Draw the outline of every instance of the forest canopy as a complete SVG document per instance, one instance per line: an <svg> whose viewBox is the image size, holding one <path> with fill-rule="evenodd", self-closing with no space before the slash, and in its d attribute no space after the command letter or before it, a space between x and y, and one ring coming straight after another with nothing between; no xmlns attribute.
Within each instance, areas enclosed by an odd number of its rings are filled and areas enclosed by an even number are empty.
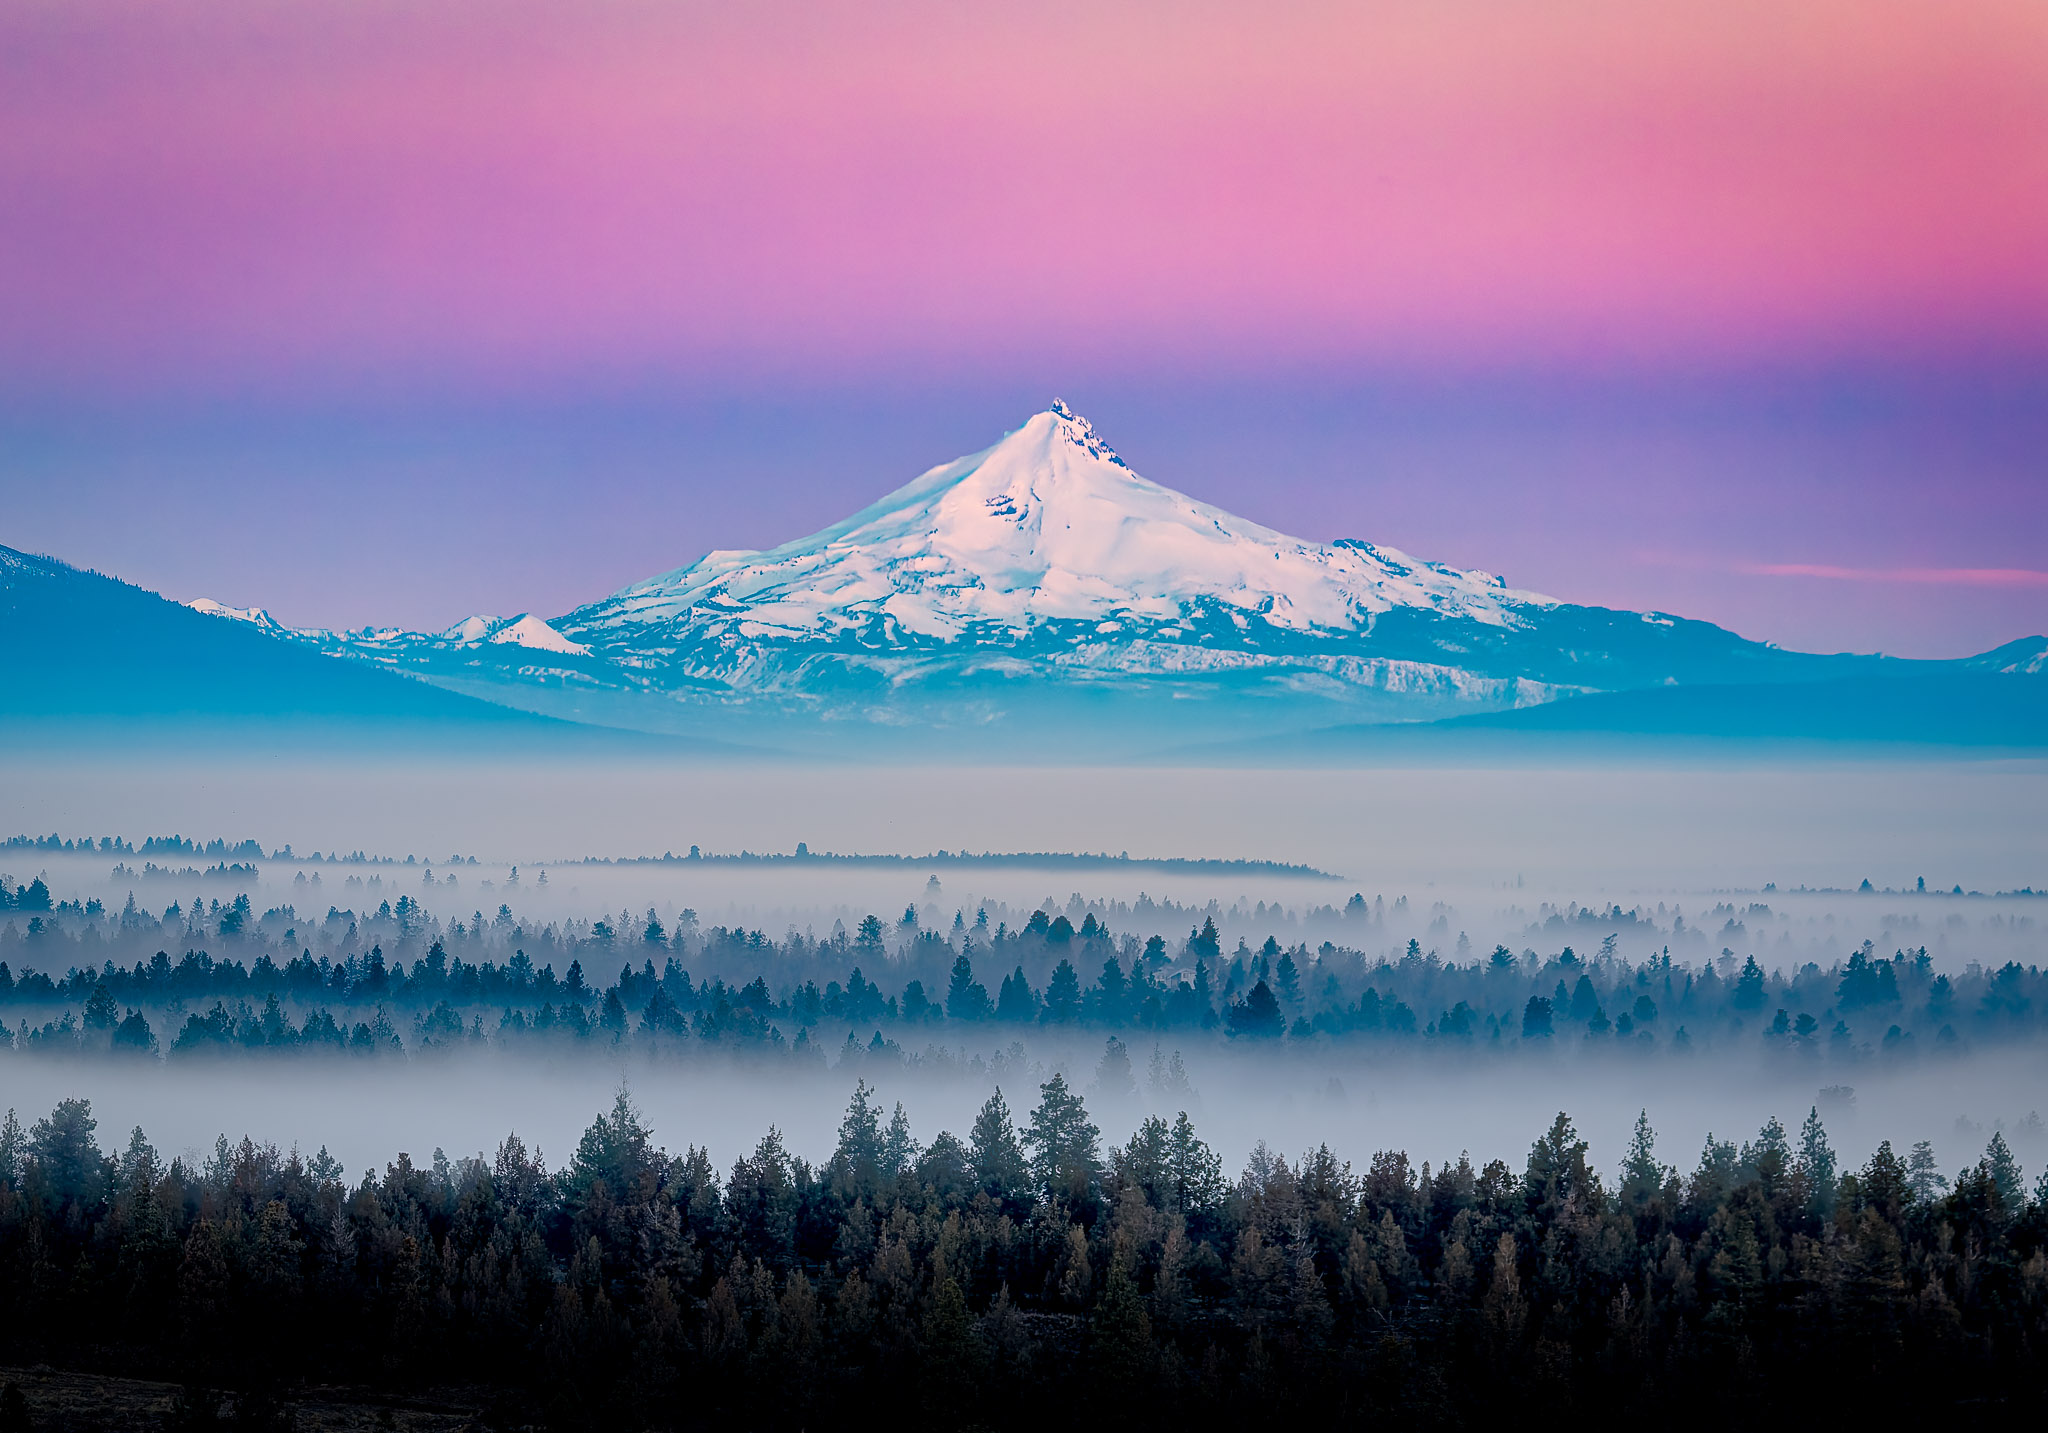
<svg viewBox="0 0 2048 1433"><path fill-rule="evenodd" d="M2037 1038L2048 1015L2048 976L2016 960L1941 971L1924 947L1883 952L1870 940L1831 965L1768 966L1752 954L1681 960L1666 946L1631 960L1611 932L1589 947L1426 950L1418 939L1369 955L1370 936L1386 922L1359 898L1332 919L1355 940L1224 942L1213 916L1190 922L1183 935L1119 933L1095 913L1034 910L1014 929L981 909L933 927L914 905L892 922L871 913L824 936L700 924L690 909L530 927L510 912L442 923L407 894L363 914L334 910L312 922L287 907L263 911L244 893L156 913L69 901L0 930L0 1052L185 1057L291 1051L372 1056L454 1049L638 1049L664 1058L694 1052L842 1062L848 1047L913 1062L929 1051L986 1051L1024 1030L1147 1033L1177 1042L1382 1043L1418 1048L1602 1051L1644 1057L1721 1049L1850 1065ZM49 901L39 881L11 898Z"/></svg>
<svg viewBox="0 0 2048 1433"><path fill-rule="evenodd" d="M104 1148L90 1104L68 1099L27 1127L10 1112L0 1130L0 1343L9 1362L81 1360L258 1392L266 1408L323 1379L401 1389L453 1383L490 1387L498 1427L813 1426L847 1407L881 1407L930 1426L1030 1427L1083 1404L1135 1426L1292 1425L1304 1417L1389 1417L1417 1427L1496 1425L1536 1407L1682 1423L2038 1404L2048 1312L2048 1178L2030 1191L1999 1135L1976 1164L1943 1178L1926 1150L1881 1145L1862 1168L1841 1168L1817 1111L1739 1142L1711 1138L1689 1171L1664 1163L1646 1116L1615 1169L1602 1172L1567 1114L1536 1135L1519 1167L1380 1151L1359 1171L1319 1146L1292 1160L1260 1145L1233 1180L1185 1115L1148 1118L1124 1145L1105 1147L1083 1099L1056 1074L1015 1111L997 1090L965 1133L914 1137L907 1113L857 1086L830 1157L812 1164L771 1131L723 1172L696 1146L668 1153L622 1091L558 1167L511 1134L488 1156L396 1158L352 1183L330 1157L224 1137L204 1161L163 1160L140 1128Z"/></svg>

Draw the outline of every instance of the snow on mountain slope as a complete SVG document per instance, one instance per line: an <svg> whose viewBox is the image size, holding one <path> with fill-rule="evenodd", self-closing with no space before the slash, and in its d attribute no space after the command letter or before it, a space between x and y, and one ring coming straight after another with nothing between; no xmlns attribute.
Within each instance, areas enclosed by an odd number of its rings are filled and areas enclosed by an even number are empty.
<svg viewBox="0 0 2048 1433"><path fill-rule="evenodd" d="M1967 665L2012 675L2048 675L2048 637L2034 636L2013 641L1966 660Z"/></svg>
<svg viewBox="0 0 2048 1433"><path fill-rule="evenodd" d="M767 551L718 551L556 619L554 627L591 651L588 680L693 700L769 698L885 720L924 720L933 710L1010 710L1059 690L1206 699L1274 698L1301 711L1331 703L1369 707L1374 721L1534 704L1577 692L1692 680L1765 679L1802 661L1703 622L1569 605L1485 574L1420 560L1364 541L1308 542L1251 522L1141 477L1071 408L1057 402L988 449L933 469L842 522Z"/></svg>
<svg viewBox="0 0 2048 1433"><path fill-rule="evenodd" d="M412 647L429 644L463 647L481 644L512 645L540 651L574 655L587 654L589 648L568 639L543 620L526 613L510 618L477 614L435 634L418 633L395 628L367 628L339 633L323 629L295 629L280 624L263 608L233 608L206 598L195 598L182 604L199 613L248 623L281 637L300 640L325 648L362 652L375 648Z"/></svg>
<svg viewBox="0 0 2048 1433"><path fill-rule="evenodd" d="M437 637L442 641L460 644L468 644L484 640L505 623L505 618L477 613L440 632Z"/></svg>
<svg viewBox="0 0 2048 1433"><path fill-rule="evenodd" d="M1573 605L1363 541L1310 542L1258 525L1139 476L1071 409L1058 401L986 450L935 468L841 522L768 551L719 551L552 620L478 614L433 635L389 630L277 634L530 710L658 730L721 710L743 725L774 715L917 728L1011 722L1057 733L1095 722L1132 730L1290 728L1347 721L1406 721L1534 705L1577 693L1682 683L1812 680L1870 660L1785 653L1701 621Z"/></svg>
<svg viewBox="0 0 2048 1433"><path fill-rule="evenodd" d="M197 598L185 601L182 605L202 614L244 622L278 635L285 635L290 631L272 617L265 608L236 608L227 606L206 598Z"/></svg>
<svg viewBox="0 0 2048 1433"><path fill-rule="evenodd" d="M535 650L577 655L588 653L587 648L566 638L546 622L528 613L509 618L477 613L437 634L437 641L458 646L467 646L483 643L520 646Z"/></svg>
<svg viewBox="0 0 2048 1433"><path fill-rule="evenodd" d="M548 623L529 614L523 614L501 624L483 640L496 645L514 645L535 650L574 655L588 654L588 648L565 637Z"/></svg>
<svg viewBox="0 0 2048 1433"><path fill-rule="evenodd" d="M765 552L717 551L689 566L629 587L563 620L570 631L616 630L689 619L738 617L737 636L748 638L825 636L858 628L875 618L908 637L947 642L975 628L1022 634L1045 622L1104 622L1106 634L1134 624L1171 625L1208 604L1241 626L1259 625L1296 632L1362 630L1393 607L1418 608L1505 628L1519 608L1555 604L1539 594L1509 591L1499 578L1424 562L1364 542L1307 543L1242 519L1136 475L1078 414L1058 402L985 451L934 469L839 524Z"/></svg>

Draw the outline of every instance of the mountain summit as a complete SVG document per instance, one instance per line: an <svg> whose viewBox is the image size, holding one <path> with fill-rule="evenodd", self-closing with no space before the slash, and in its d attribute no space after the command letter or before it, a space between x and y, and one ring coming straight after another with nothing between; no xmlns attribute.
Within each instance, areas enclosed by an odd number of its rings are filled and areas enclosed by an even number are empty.
<svg viewBox="0 0 2048 1433"><path fill-rule="evenodd" d="M1498 578L1417 561L1361 542L1319 545L1288 537L1138 476L1073 409L1058 401L992 447L930 471L843 522L766 552L719 551L570 615L565 625L580 632L664 624L738 626L748 638L806 639L843 633L904 642L1021 641L1048 624L1089 623L1102 638L1143 632L1177 645L1203 623L1220 617L1248 635L1256 625L1290 633L1363 631L1394 606L1420 608L1503 626L1517 607L1556 605L1534 593L1510 593Z"/></svg>
<svg viewBox="0 0 2048 1433"><path fill-rule="evenodd" d="M1138 475L1080 414L1058 401L985 450L932 469L838 524L766 551L719 551L554 619L474 617L440 632L287 632L255 609L203 609L345 657L372 661L472 695L550 715L655 730L809 739L825 729L1031 733L1058 744L1109 732L1128 745L1508 711L1586 694L1692 684L1765 684L1857 676L1887 665L1879 659L1792 654L1696 620L1575 605L1357 539L1318 544L1273 531Z"/></svg>

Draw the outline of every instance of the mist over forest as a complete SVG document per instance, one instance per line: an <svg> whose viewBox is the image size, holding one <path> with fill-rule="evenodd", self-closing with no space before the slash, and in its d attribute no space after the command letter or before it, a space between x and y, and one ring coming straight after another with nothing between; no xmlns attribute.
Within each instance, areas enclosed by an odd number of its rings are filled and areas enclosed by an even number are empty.
<svg viewBox="0 0 2048 1433"><path fill-rule="evenodd" d="M1876 1129L1874 1110L1958 1158L2001 1130L2024 1160L2048 1158L2038 1024L2048 1013L2037 956L2046 904L2034 888L1847 880L1833 887L1637 887L1616 897L1593 878L1375 888L1305 863L926 851L922 859L706 849L518 863L456 852L399 855L213 835L47 835L0 840L0 1008L13 1084L44 1099L88 1090L181 1149L248 1132L330 1148L355 1163L384 1157L394 1119L419 1148L481 1149L511 1127L558 1148L623 1079L661 1130L730 1153L774 1122L796 1150L819 1148L843 1094L860 1078L907 1102L922 1127L952 1123L992 1089L1064 1074L1096 1097L1106 1129L1187 1107L1233 1159L1263 1138L1337 1146L1448 1138L1479 1156L1504 1153L1549 1106L1569 1105L1602 1149L1649 1103L1688 1140L1822 1103L1845 1135ZM416 1067L432 1068L436 1099L424 1108L368 1095ZM303 1088L321 1127L286 1128ZM254 1059L267 1073L254 1087L231 1072Z"/></svg>
<svg viewBox="0 0 2048 1433"><path fill-rule="evenodd" d="M757 1426L797 1426L885 1388L928 1421L1026 1427L1083 1398L1143 1427L1221 1408L1248 1426L1335 1409L1460 1427L1540 1395L1634 1409L1803 1407L1802 1371L1906 1408L1938 1367L2005 1400L2035 1398L2048 1254L2048 1013L2040 769L2025 763L1297 774L543 769L198 763L182 773L54 761L14 766L0 874L0 1257L10 1271L9 1346L59 1363L116 1329L135 1405L271 1428L314 1414L326 1378L413 1392L472 1379L446 1426L662 1426L679 1406Z"/></svg>

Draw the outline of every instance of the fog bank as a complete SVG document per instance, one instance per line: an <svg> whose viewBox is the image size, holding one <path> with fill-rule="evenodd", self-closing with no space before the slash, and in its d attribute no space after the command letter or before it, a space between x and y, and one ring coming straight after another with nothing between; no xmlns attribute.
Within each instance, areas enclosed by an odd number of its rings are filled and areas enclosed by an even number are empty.
<svg viewBox="0 0 2048 1433"><path fill-rule="evenodd" d="M705 850L923 852L938 849L1130 852L1135 855L1245 857L1311 864L1364 886L1490 886L1531 879L1620 894L1645 885L1700 889L1873 883L2000 888L2048 885L2048 760L1791 763L1286 771L1121 769L673 766L653 764L228 760L130 762L19 753L0 758L0 830L252 836L271 846L442 856L455 851L508 862Z"/></svg>
<svg viewBox="0 0 2048 1433"><path fill-rule="evenodd" d="M1233 1173L1259 1141L1290 1157L1322 1144L1362 1168L1376 1149L1405 1149L1416 1160L1501 1158L1518 1170L1531 1143L1560 1109L1573 1115L1603 1170L1617 1166L1638 1111L1648 1110L1662 1160L1690 1171L1708 1134L1744 1142L1774 1115L1793 1128L1817 1105L1837 1150L1859 1166L1883 1138L1900 1150L1930 1139L1945 1172L1977 1159L1994 1129L2002 1130L2031 1179L2048 1160L2048 1052L2001 1052L1922 1069L1867 1069L1846 1087L1834 1075L1783 1063L1736 1070L1724 1062L1522 1064L1510 1056L1453 1062L1319 1049L1312 1061L1231 1050L1185 1052L1193 1096L1166 1099L1142 1089L1147 1044L1132 1044L1142 1088L1123 1100L1088 1090L1100 1044L1036 1042L1002 1078L962 1078L926 1071L754 1070L573 1059L547 1064L476 1057L369 1067L354 1064L168 1065L139 1080L132 1065L16 1061L6 1066L2 1100L28 1121L70 1095L92 1099L103 1145L119 1145L138 1123L166 1155L210 1153L218 1135L330 1150L356 1177L405 1151L423 1163L437 1146L453 1157L491 1150L513 1130L559 1166L623 1082L666 1147L705 1146L725 1168L774 1125L795 1154L826 1159L856 1079L867 1077L886 1107L901 1100L922 1143L945 1128L964 1136L980 1104L999 1083L1020 1125L1038 1100L1038 1084L1058 1068L1083 1092L1107 1142L1123 1142L1145 1115L1185 1108Z"/></svg>

